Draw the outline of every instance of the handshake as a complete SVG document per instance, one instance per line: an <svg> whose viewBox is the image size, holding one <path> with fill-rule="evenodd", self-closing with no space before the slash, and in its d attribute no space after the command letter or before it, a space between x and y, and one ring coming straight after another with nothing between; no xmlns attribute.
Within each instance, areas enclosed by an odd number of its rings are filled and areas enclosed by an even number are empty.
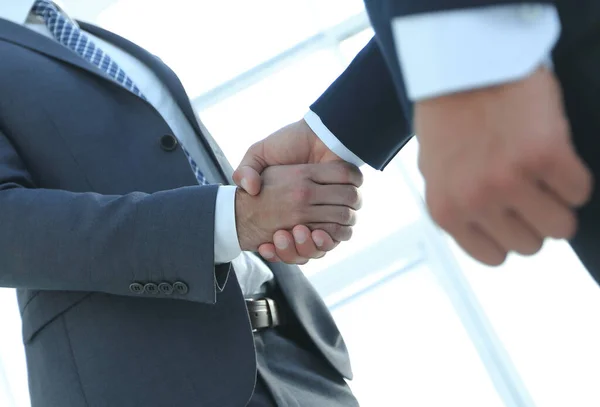
<svg viewBox="0 0 600 407"><path fill-rule="evenodd" d="M356 211L360 209L362 201L359 189L364 179L358 167L343 161L324 146L316 145L314 134L303 120L280 130L265 140L251 147L234 175L234 179L240 188L236 192L235 206L237 234L241 249L245 251L258 251L267 261L281 261L291 264L304 264L311 259L322 257L340 242L349 240L352 235L352 228L356 222ZM293 139L293 148L284 148L288 138ZM273 140L280 142L274 145Z"/></svg>

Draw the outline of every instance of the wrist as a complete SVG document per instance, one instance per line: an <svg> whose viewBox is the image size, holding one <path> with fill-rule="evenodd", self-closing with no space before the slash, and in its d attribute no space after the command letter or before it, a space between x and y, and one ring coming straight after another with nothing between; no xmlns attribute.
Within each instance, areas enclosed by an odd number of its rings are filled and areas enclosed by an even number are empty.
<svg viewBox="0 0 600 407"><path fill-rule="evenodd" d="M309 110L303 119L305 123L311 130L317 139L313 142L312 150L318 151L318 162L345 161L360 167L365 164L363 160L346 147L329 129L323 122L320 117L311 110Z"/></svg>
<svg viewBox="0 0 600 407"><path fill-rule="evenodd" d="M320 163L334 161L341 161L342 159L329 148L317 134L304 118L296 123L298 127L298 133L305 137L310 146L310 150L311 152L309 162L314 163Z"/></svg>
<svg viewBox="0 0 600 407"><path fill-rule="evenodd" d="M257 249L252 242L252 237L253 233L250 227L249 227L252 214L251 196L240 188L236 188L235 195L235 221L238 241L242 251L252 251Z"/></svg>

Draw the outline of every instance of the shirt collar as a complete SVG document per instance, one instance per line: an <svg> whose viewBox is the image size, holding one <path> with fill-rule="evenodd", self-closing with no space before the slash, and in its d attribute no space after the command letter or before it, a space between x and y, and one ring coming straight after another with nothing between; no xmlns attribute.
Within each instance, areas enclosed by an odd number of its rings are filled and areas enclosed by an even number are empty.
<svg viewBox="0 0 600 407"><path fill-rule="evenodd" d="M0 18L2 18L15 23L21 25L25 24L27 20L31 10L36 0L0 0ZM61 7L60 1L55 0L54 3L58 5L60 9L64 11L64 7Z"/></svg>

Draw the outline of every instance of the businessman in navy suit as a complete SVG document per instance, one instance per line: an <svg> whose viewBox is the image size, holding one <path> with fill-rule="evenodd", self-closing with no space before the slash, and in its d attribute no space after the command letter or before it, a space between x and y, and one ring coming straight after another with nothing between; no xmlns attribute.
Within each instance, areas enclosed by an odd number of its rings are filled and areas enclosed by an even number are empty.
<svg viewBox="0 0 600 407"><path fill-rule="evenodd" d="M600 280L600 192L593 188L593 179L600 174L600 118L598 114L600 81L600 2L559 0L534 2L515 0L370 0L365 2L377 37L373 49L389 69L378 71L376 91L347 87L359 76L372 74L370 58L363 54L313 106L313 111L330 120L324 123L336 137L330 139L314 134L312 149L303 156L286 157L285 150L298 141L275 134L250 149L234 177L238 182L243 178L252 194L261 188L257 175L270 161L260 161L260 151L267 151L279 163L311 162L325 150L343 145L351 151L339 157L359 165L364 162L381 170L389 158L416 132L420 143L419 166L426 182L426 201L433 219L475 258L489 265L501 264L510 251L526 255L536 253L546 237L567 239L596 280ZM358 112L366 108L379 105L381 117L389 126L390 132L378 132L371 137L364 136L369 123ZM327 100L351 90L353 96L370 99L356 104L348 94L344 115L327 116ZM394 89L398 95L394 115L390 115L384 85ZM355 115L357 123L351 123L359 131L345 130L344 117ZM278 252L270 244L260 250Z"/></svg>
<svg viewBox="0 0 600 407"><path fill-rule="evenodd" d="M289 262L302 263L331 249L336 241L349 240L360 203L361 175L357 168L337 160L314 165L282 166L263 172L263 192L255 198L230 185L232 170L221 150L198 119L180 81L160 59L112 32L75 20L49 0L0 0L0 286L16 288L22 319L32 407L131 406L265 407L270 406L354 406L358 404L345 381L352 373L346 346L325 304L297 267L280 264L268 265L252 252L282 227L304 237L300 256ZM281 130L300 139L309 135L304 120Z"/></svg>

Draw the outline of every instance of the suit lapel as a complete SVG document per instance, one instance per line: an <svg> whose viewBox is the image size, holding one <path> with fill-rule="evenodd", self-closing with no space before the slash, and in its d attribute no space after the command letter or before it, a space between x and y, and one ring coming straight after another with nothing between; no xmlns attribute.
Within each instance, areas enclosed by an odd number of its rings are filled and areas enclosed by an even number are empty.
<svg viewBox="0 0 600 407"><path fill-rule="evenodd" d="M0 18L0 39L24 47L74 66L107 80L111 85L122 87L100 69L82 58L61 44L50 38L44 36L27 28L9 21Z"/></svg>
<svg viewBox="0 0 600 407"><path fill-rule="evenodd" d="M232 178L233 169L220 148L199 120L179 79L160 59L133 43L115 34L88 23L78 22L82 29L119 47L128 52L149 67L168 88L177 103L192 126L202 144L218 166L224 183L233 183ZM25 27L0 18L0 39L29 49L83 70L105 80L109 84L125 91L128 91L117 83L103 71L53 39L46 37Z"/></svg>
<svg viewBox="0 0 600 407"><path fill-rule="evenodd" d="M88 23L82 22L77 22L82 29L117 46L132 55L150 68L167 87L173 96L176 102L194 129L205 148L219 166L223 177L229 183L233 183L232 178L233 169L220 148L200 121L195 111L191 105L189 97L179 79L173 71L157 57L130 41L118 35L106 30Z"/></svg>

